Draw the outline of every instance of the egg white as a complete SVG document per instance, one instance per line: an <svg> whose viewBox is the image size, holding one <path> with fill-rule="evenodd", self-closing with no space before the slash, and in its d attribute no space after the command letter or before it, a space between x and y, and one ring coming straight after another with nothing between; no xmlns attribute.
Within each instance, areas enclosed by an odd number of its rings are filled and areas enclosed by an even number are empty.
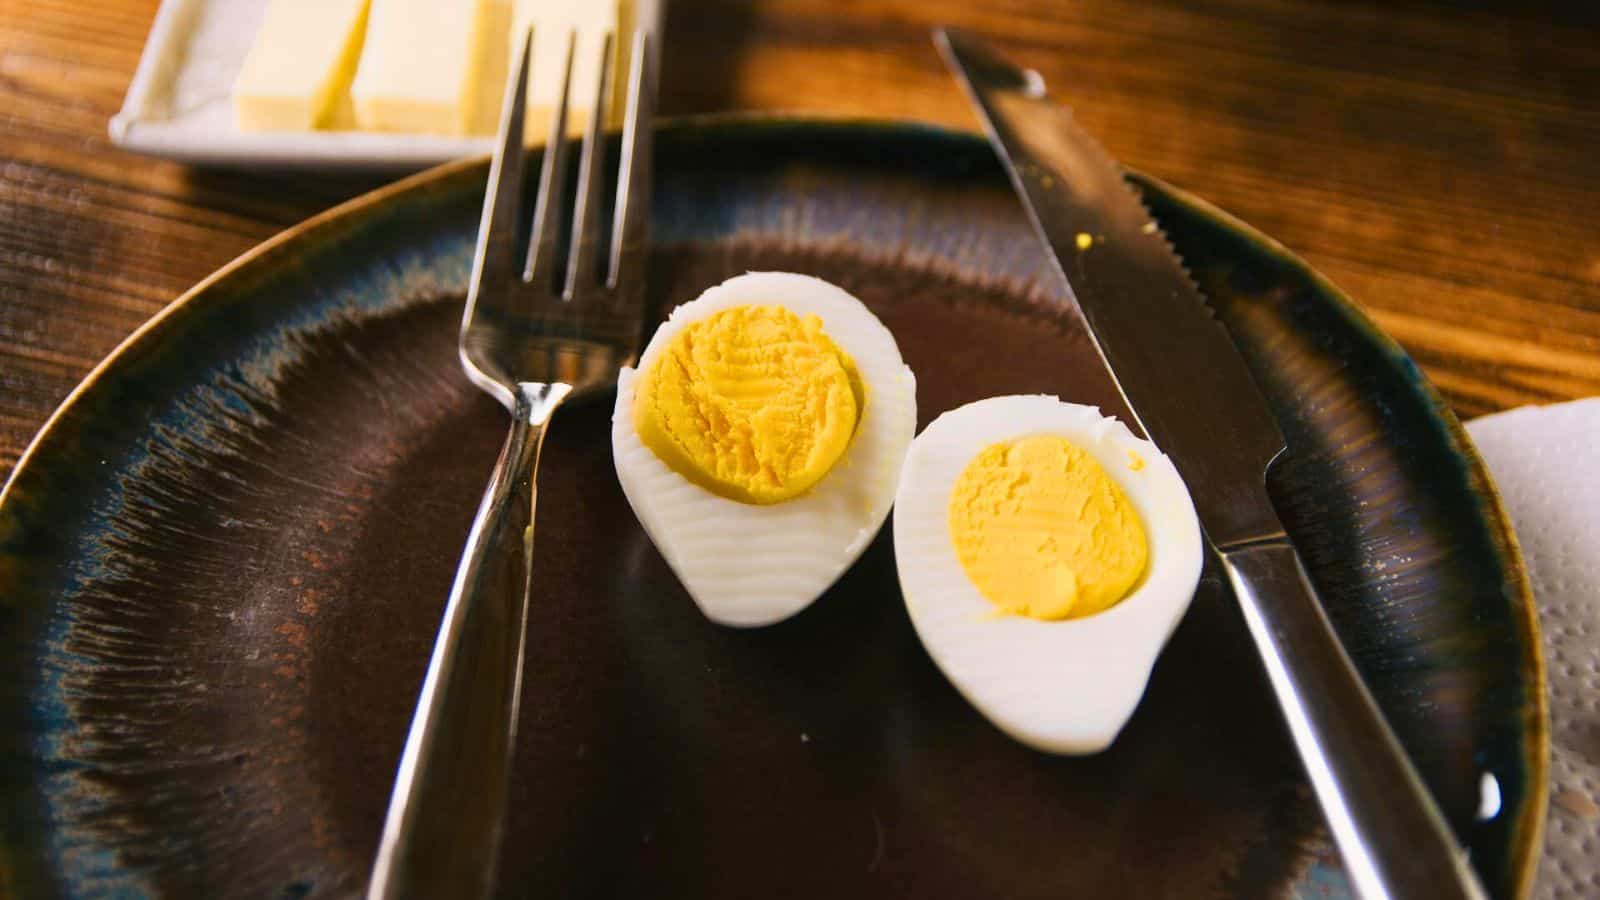
<svg viewBox="0 0 1600 900"><path fill-rule="evenodd" d="M993 397L940 415L914 441L902 471L895 507L894 544L903 597L917 634L937 666L968 701L1002 731L1031 747L1054 754L1096 753L1110 744L1131 716L1144 691L1154 662L1193 598L1203 559L1201 533L1190 496L1172 463L1151 443L1136 438L1123 424L1092 407L1065 403L1049 395ZM1040 434L1059 434L1088 451L1123 490L1145 525L1149 549L1147 572L1131 594L1106 611L1079 619L1047 621L1002 614L970 581L956 554L949 526L948 504L958 477L975 456L990 445ZM1141 469L1130 467L1130 451L1144 462Z"/></svg>
<svg viewBox="0 0 1600 900"><path fill-rule="evenodd" d="M849 447L832 469L804 495L772 505L744 504L712 493L669 468L638 438L633 413L638 371L621 369L612 423L613 455L619 482L643 528L705 616L718 624L742 627L766 626L795 615L819 597L859 556L879 530L892 505L900 470L916 424L915 380L890 332L861 302L843 290L817 278L789 273L750 273L730 279L677 308L655 333L641 356L638 370L648 369L679 330L722 310L743 305L780 305L801 316L817 314L827 335L853 360L864 386L864 409Z"/></svg>

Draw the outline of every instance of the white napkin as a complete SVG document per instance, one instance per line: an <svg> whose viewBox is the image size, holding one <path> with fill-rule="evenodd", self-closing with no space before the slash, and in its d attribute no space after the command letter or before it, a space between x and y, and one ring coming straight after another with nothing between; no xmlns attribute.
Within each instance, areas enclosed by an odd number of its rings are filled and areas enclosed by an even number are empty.
<svg viewBox="0 0 1600 900"><path fill-rule="evenodd" d="M1495 482L1521 546L1539 612L1550 691L1551 739L1551 802L1534 896L1562 900L1600 897L1600 397L1543 407L1528 407L1479 418L1466 426Z"/></svg>

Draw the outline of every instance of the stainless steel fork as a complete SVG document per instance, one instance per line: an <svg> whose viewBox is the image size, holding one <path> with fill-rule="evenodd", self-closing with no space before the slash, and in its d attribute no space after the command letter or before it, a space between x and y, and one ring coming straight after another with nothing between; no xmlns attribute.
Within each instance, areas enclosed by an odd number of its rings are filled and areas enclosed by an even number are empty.
<svg viewBox="0 0 1600 900"><path fill-rule="evenodd" d="M557 257L563 242L567 109L575 39L569 35L562 95L546 147L527 244L521 236L526 103L531 34L525 37L503 105L498 148L492 161L471 284L459 340L460 358L469 378L511 411L512 427L476 515L453 585L401 758L367 898L481 897L493 886L518 709L533 556L535 477L542 440L551 415L564 400L612 387L619 368L635 359L643 322L654 71L647 35L635 33L609 253L602 232L603 131L613 87L609 75L613 41L604 41L601 82L584 137L565 268Z"/></svg>

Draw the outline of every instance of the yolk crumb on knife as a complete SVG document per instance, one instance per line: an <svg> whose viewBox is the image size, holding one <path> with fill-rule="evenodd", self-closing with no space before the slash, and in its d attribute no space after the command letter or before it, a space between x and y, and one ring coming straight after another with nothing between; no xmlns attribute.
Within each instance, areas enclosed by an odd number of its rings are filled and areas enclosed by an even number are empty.
<svg viewBox="0 0 1600 900"><path fill-rule="evenodd" d="M948 512L950 532L961 566L981 594L1004 613L1048 620L1076 618L1103 611L1123 599L1144 575L1149 556L1146 531L1126 494L1089 453L1061 436L1045 434L988 446L965 467L952 490Z"/></svg>
<svg viewBox="0 0 1600 900"><path fill-rule="evenodd" d="M864 387L852 360L825 334L820 317L800 316L782 306L735 306L683 327L641 374L634 406L635 427L642 442L670 467L694 483L727 498L753 504L776 504L804 493L824 477L846 451L864 409Z"/></svg>

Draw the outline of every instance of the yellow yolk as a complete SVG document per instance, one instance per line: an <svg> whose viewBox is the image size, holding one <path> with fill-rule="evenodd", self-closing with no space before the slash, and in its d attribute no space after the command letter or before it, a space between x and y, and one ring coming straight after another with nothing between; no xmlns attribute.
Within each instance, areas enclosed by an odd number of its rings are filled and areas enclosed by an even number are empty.
<svg viewBox="0 0 1600 900"><path fill-rule="evenodd" d="M635 428L643 444L683 477L729 499L756 504L778 503L804 493L824 477L846 451L864 408L863 385L853 363L823 331L823 323L816 315L801 317L781 306L741 306L727 309L687 326L673 336L639 380L634 409Z"/></svg>
<svg viewBox="0 0 1600 900"><path fill-rule="evenodd" d="M1037 435L1013 442L993 444L978 454L961 473L952 492L949 507L950 532L960 564L979 592L1005 613L1049 620L1083 617L1102 611L1122 600L1144 575L1148 559L1147 535L1137 513L1123 491L1089 453L1058 435Z"/></svg>

